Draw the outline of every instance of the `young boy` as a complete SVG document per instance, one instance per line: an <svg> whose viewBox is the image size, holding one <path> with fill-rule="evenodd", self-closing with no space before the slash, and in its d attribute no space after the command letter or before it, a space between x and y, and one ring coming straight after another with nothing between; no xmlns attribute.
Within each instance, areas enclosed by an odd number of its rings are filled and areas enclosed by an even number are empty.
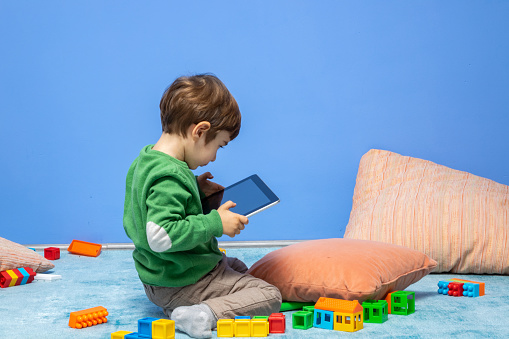
<svg viewBox="0 0 509 339"><path fill-rule="evenodd" d="M226 257L220 252L216 238L225 234L231 237L238 235L248 222L247 217L229 211L236 203L229 201L205 216L202 211L201 198L224 188L208 180L214 177L208 172L196 177L190 171L216 160L216 150L225 146L238 135L241 123L241 116L237 103L224 84L216 76L205 74L176 79L163 95L160 105L163 133L156 144L144 147L129 169L127 176L123 223L126 233L135 245L133 256L138 274L148 297L153 303L161 307L166 315L174 320L177 328L196 338L208 338L218 319L224 318L231 319L239 315L267 315L279 311L281 304L281 294L276 287L245 273L248 269L239 259Z"/></svg>

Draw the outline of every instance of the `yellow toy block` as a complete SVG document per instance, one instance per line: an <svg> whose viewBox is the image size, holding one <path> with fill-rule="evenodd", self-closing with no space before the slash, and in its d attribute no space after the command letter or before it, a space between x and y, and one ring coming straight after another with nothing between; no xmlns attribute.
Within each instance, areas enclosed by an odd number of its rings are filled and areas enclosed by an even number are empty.
<svg viewBox="0 0 509 339"><path fill-rule="evenodd" d="M251 320L245 319L236 319L234 323L235 335L237 337L250 337L251 335Z"/></svg>
<svg viewBox="0 0 509 339"><path fill-rule="evenodd" d="M165 319L160 319L152 322L152 339L175 339L175 323L173 320Z"/></svg>
<svg viewBox="0 0 509 339"><path fill-rule="evenodd" d="M363 329L363 312L354 313L334 312L334 325L333 329L336 331L340 331L353 332Z"/></svg>
<svg viewBox="0 0 509 339"><path fill-rule="evenodd" d="M269 325L268 320L264 319L252 319L251 322L251 337L267 337L269 332Z"/></svg>
<svg viewBox="0 0 509 339"><path fill-rule="evenodd" d="M234 323L234 319L219 319L217 322L217 337L233 337L235 333Z"/></svg>
<svg viewBox="0 0 509 339"><path fill-rule="evenodd" d="M18 277L14 272L13 270L7 270L9 271L5 271L11 276L12 279L9 285L9 287L15 286L17 281Z"/></svg>
<svg viewBox="0 0 509 339"><path fill-rule="evenodd" d="M133 333L130 331L116 331L118 332L111 333L111 339L124 339L125 335L128 334Z"/></svg>

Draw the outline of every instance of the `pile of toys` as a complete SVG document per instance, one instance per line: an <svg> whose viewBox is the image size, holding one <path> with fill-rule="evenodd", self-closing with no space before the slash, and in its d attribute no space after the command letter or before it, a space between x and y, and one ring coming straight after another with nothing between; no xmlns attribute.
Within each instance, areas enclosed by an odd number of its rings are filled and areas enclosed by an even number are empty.
<svg viewBox="0 0 509 339"><path fill-rule="evenodd" d="M175 339L175 324L173 320L166 319L162 319L147 317L138 320L138 332L120 331L115 332L111 334L111 339L134 339L138 338L151 339Z"/></svg>
<svg viewBox="0 0 509 339"><path fill-rule="evenodd" d="M220 319L217 323L217 337L267 337L269 333L285 333L285 315L281 313L274 313L269 316L254 316L252 319L248 316L239 316L234 319Z"/></svg>

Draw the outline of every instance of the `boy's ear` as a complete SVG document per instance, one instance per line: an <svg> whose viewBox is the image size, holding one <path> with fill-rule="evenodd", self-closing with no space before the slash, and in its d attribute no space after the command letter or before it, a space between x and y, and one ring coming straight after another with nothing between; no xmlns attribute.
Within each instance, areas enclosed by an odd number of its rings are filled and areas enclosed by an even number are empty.
<svg viewBox="0 0 509 339"><path fill-rule="evenodd" d="M201 137L211 128L211 124L207 121L202 121L195 125L192 131L192 137L197 139Z"/></svg>

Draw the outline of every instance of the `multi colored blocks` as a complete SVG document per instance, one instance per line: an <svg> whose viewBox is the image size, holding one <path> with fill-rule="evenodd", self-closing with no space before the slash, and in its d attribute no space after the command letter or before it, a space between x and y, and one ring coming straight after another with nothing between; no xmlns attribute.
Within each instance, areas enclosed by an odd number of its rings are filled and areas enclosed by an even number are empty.
<svg viewBox="0 0 509 339"><path fill-rule="evenodd" d="M250 317L237 317L234 319L222 319L218 320L217 325L217 337L267 337L270 330L269 325L269 317L255 317L251 320Z"/></svg>
<svg viewBox="0 0 509 339"><path fill-rule="evenodd" d="M439 281L437 285L438 285L438 293L441 294L458 297L464 296L467 297L474 297L483 296L485 293L485 284L481 282L472 281L460 279L455 278L447 281Z"/></svg>
<svg viewBox="0 0 509 339"><path fill-rule="evenodd" d="M88 309L79 311L71 312L69 320L69 326L73 328L80 329L108 322L106 317L108 314L107 309L101 306Z"/></svg>
<svg viewBox="0 0 509 339"><path fill-rule="evenodd" d="M33 281L36 274L30 267L26 267L22 268L18 268L13 270L8 270L0 272L0 287L3 288L22 285L29 283Z"/></svg>
<svg viewBox="0 0 509 339"><path fill-rule="evenodd" d="M173 320L165 319L161 319L149 317L138 319L138 332L120 331L115 332L111 334L111 339L135 339L139 338L150 339L175 339L175 323Z"/></svg>
<svg viewBox="0 0 509 339"><path fill-rule="evenodd" d="M352 301L329 298L321 297L315 305L314 312L314 319L313 326L316 327L338 331L354 332L363 329L363 306L356 300Z"/></svg>

